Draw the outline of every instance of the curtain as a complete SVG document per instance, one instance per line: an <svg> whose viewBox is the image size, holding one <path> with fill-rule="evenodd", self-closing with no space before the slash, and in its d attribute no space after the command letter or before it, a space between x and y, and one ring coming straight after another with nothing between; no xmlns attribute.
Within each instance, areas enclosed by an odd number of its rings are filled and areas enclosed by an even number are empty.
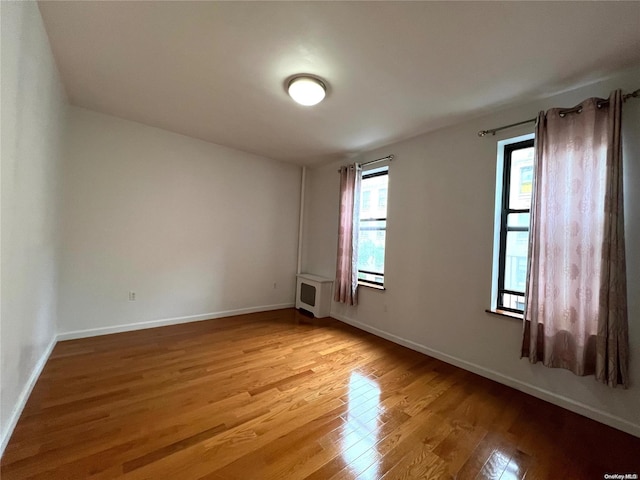
<svg viewBox="0 0 640 480"><path fill-rule="evenodd" d="M357 306L357 257L361 172L361 167L356 164L340 168L340 215L337 262L334 301Z"/></svg>
<svg viewBox="0 0 640 480"><path fill-rule="evenodd" d="M591 98L567 112L557 108L540 113L536 126L536 161L531 214L529 257L522 356L534 363L540 361L548 367L565 368L579 375L595 374L596 379L612 387L628 385L628 334L623 213L621 134L622 91L614 91L608 100Z"/></svg>

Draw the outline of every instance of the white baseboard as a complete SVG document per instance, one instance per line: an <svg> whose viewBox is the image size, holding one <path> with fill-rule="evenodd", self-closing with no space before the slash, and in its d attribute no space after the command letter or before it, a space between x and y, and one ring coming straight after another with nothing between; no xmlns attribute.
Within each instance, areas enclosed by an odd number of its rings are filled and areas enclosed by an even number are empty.
<svg viewBox="0 0 640 480"><path fill-rule="evenodd" d="M245 314L275 310L294 307L294 303L280 304L261 306L232 310L202 314L170 318L105 327L59 333L56 338L59 341L83 338L137 330L153 328L164 326L180 324Z"/></svg>
<svg viewBox="0 0 640 480"><path fill-rule="evenodd" d="M444 353L365 324L342 315L331 313L332 317L350 325L411 349L435 358L510 387L594 420L640 438L640 426L621 418L555 393L481 366Z"/></svg>
<svg viewBox="0 0 640 480"><path fill-rule="evenodd" d="M0 433L0 456L1 458L25 406L34 387L51 353L57 342L56 336L53 336L49 343L34 367L29 378L24 386L10 415L5 430Z"/></svg>

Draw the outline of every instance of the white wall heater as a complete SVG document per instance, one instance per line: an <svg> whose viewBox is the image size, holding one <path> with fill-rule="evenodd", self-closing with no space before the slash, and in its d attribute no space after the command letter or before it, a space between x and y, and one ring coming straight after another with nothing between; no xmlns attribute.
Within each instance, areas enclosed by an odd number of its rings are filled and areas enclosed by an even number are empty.
<svg viewBox="0 0 640 480"><path fill-rule="evenodd" d="M307 273L297 274L296 308L305 310L310 312L317 318L327 317L330 315L331 303L332 285L333 281L327 278Z"/></svg>

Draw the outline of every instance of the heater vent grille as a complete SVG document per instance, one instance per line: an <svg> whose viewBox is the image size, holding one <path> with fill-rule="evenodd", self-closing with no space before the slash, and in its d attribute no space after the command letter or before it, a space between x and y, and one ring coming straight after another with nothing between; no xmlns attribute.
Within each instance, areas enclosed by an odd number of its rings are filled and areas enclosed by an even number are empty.
<svg viewBox="0 0 640 480"><path fill-rule="evenodd" d="M331 304L332 280L312 274L299 274L297 277L296 308L306 310L312 313L316 317L321 318L330 316Z"/></svg>
<svg viewBox="0 0 640 480"><path fill-rule="evenodd" d="M316 306L316 287L312 285L305 283L301 283L300 290L300 298L301 302L311 306Z"/></svg>

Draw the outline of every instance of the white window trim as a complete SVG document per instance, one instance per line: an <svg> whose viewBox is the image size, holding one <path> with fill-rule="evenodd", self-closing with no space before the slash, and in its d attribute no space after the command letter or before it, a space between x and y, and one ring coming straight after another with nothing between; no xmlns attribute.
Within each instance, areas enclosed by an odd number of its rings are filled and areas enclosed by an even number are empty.
<svg viewBox="0 0 640 480"><path fill-rule="evenodd" d="M491 302L491 310L496 312L498 300L498 281L499 269L500 247L500 233L501 225L502 203L504 168L504 152L505 146L536 138L533 132L525 135L498 141L497 145L496 176L495 184L494 225L493 252Z"/></svg>
<svg viewBox="0 0 640 480"><path fill-rule="evenodd" d="M386 290L387 256L387 246L385 243L385 252L384 267L385 269L384 280L382 285L370 283L365 280L358 280L358 285L383 291ZM387 168L387 176L390 180L391 166L391 162L387 160L379 162L362 167L361 174L364 176L367 172L385 167ZM387 229L388 228L389 206L388 200L389 198L389 179L387 185L386 214Z"/></svg>

